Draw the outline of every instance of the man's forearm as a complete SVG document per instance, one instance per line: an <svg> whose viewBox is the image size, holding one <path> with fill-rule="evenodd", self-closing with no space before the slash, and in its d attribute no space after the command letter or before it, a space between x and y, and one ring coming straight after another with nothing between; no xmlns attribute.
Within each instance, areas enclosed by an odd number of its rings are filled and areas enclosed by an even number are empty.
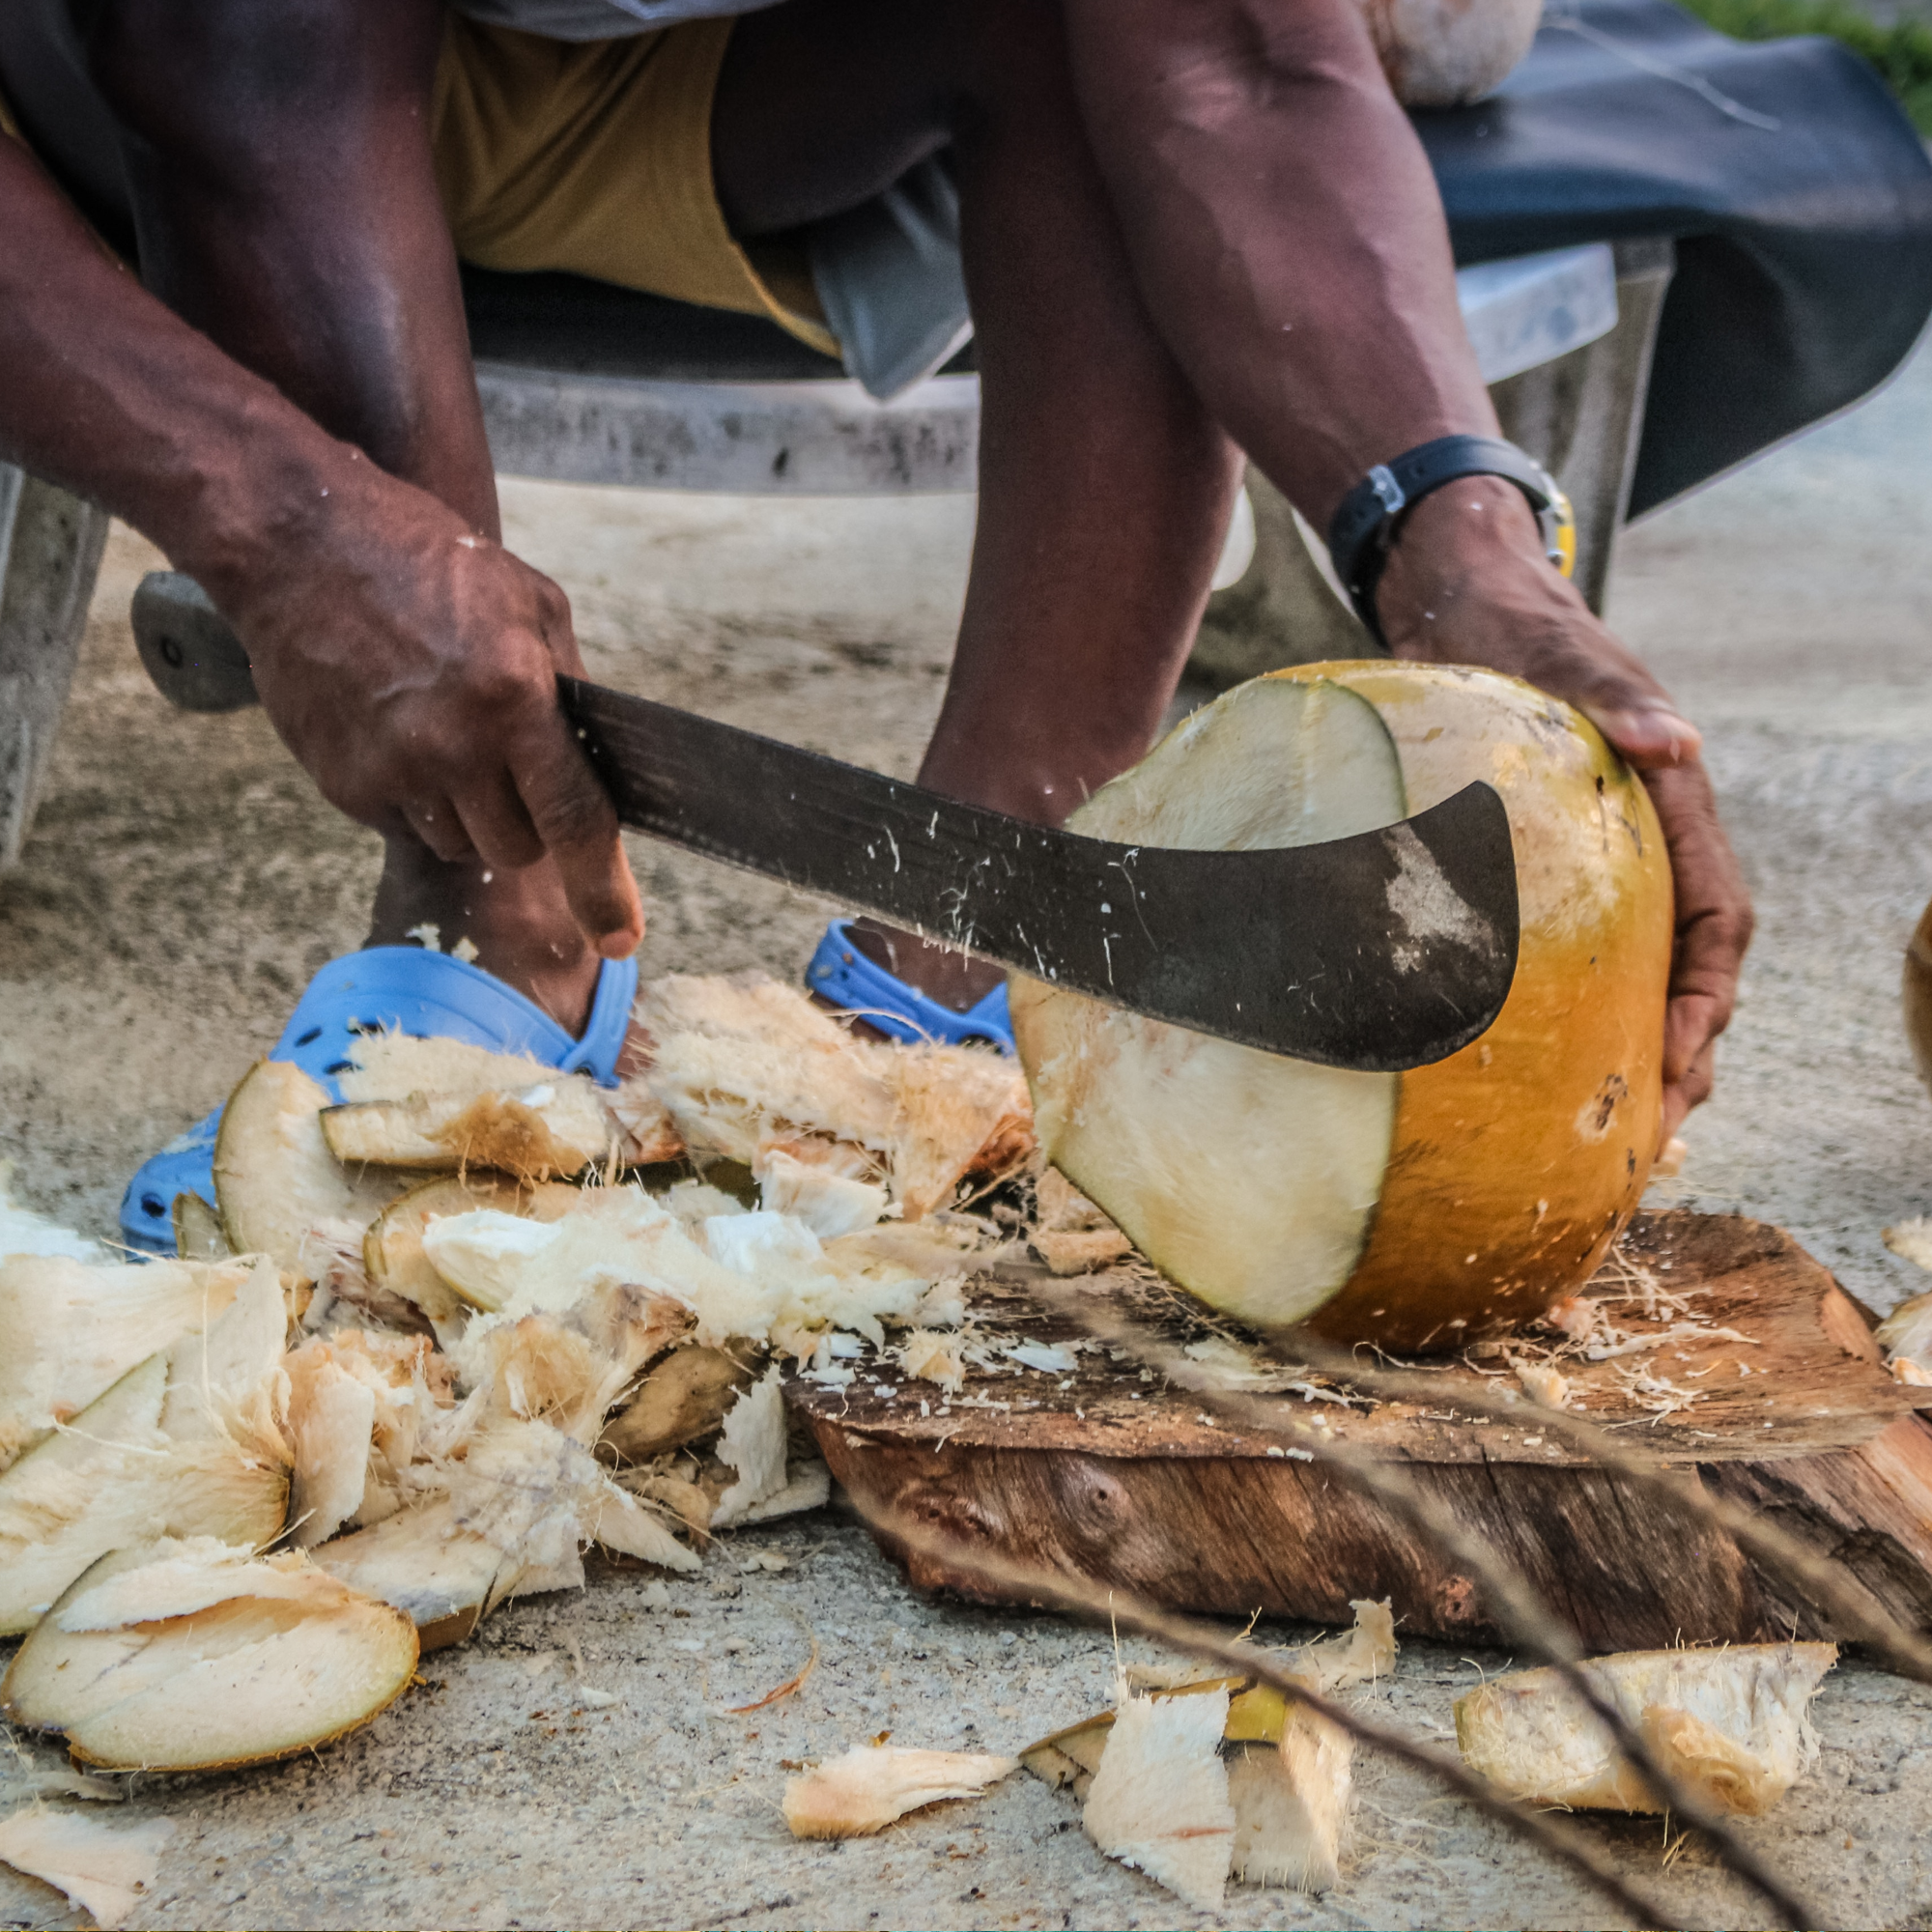
<svg viewBox="0 0 1932 1932"><path fill-rule="evenodd" d="M212 582L251 569L276 536L320 512L330 491L353 485L362 459L168 311L106 255L34 160L14 143L0 138L0 222L9 238L0 271L0 452L34 472L101 503L149 536L182 566Z"/></svg>
<svg viewBox="0 0 1932 1932"><path fill-rule="evenodd" d="M1445 433L1495 434L1495 417L1460 319L1446 225L1424 152L1381 74L1369 36L1351 0L1203 0L1179 10L1156 0L1065 0L1072 57L1090 135L1117 204L1142 290L1158 327L1210 411L1318 528L1370 466Z"/></svg>

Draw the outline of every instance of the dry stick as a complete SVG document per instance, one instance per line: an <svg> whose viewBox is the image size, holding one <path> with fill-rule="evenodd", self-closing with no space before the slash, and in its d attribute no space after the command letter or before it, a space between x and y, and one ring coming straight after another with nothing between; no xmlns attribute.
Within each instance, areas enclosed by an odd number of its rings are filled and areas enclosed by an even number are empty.
<svg viewBox="0 0 1932 1932"><path fill-rule="evenodd" d="M1668 1810L1705 1833L1730 1867L1781 1915L1784 1925L1801 1928L1823 1921L1758 1855L1732 1833L1720 1812L1690 1785L1674 1775L1602 1686L1581 1667L1582 1648L1571 1627L1450 1513L1392 1464L1340 1442L1284 1413L1280 1405L1228 1392L1195 1362L1111 1305L1042 1285L1035 1292L1094 1334L1123 1350L1222 1412L1263 1432L1292 1435L1313 1458L1334 1466L1347 1480L1394 1512L1473 1576L1511 1636L1548 1664L1605 1726L1621 1753L1639 1771Z"/></svg>
<svg viewBox="0 0 1932 1932"><path fill-rule="evenodd" d="M1566 1864L1605 1893L1639 1926L1667 1927L1678 1924L1665 1906L1627 1881L1582 1832L1502 1793L1463 1762L1368 1719L1312 1689L1295 1674L1248 1643L1227 1638L1211 1626L1165 1611L1145 1599L959 1543L894 1511L877 1511L854 1494L853 1501L876 1534L1000 1595L1034 1601L1098 1623L1138 1633L1216 1666L1229 1675L1254 1677L1371 1747L1413 1766Z"/></svg>
<svg viewBox="0 0 1932 1932"><path fill-rule="evenodd" d="M1846 1581L1840 1571L1780 1528L1729 1498L1711 1493L1694 1474L1672 1469L1662 1457L1633 1450L1588 1418L1526 1401L1510 1391L1494 1398L1459 1389L1452 1399L1458 1406L1495 1418L1517 1420L1533 1413L1538 1426L1561 1435L1599 1464L1674 1501L1706 1527L1721 1531L1811 1596L1813 1601L1900 1675L1932 1684L1932 1643L1894 1619L1868 1593ZM1438 1402L1444 1392L1419 1372L1364 1369L1351 1353L1316 1342L1296 1331L1278 1342L1313 1370L1384 1399Z"/></svg>

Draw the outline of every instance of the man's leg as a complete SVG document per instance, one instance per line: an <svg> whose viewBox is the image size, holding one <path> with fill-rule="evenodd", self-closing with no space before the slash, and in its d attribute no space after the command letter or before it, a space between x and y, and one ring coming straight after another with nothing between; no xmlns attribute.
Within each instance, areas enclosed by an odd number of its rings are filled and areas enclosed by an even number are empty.
<svg viewBox="0 0 1932 1932"><path fill-rule="evenodd" d="M430 92L444 15L433 0L103 0L89 49L94 79L120 127L144 281L180 315L391 474L432 492L487 540L500 535L494 477L470 364L454 254L436 187L428 138ZM369 943L398 943L425 920L477 944L480 963L534 998L573 1032L583 1023L599 965L550 857L519 867L485 865L446 800L427 799L386 837ZM568 639L568 611L548 613Z"/></svg>
<svg viewBox="0 0 1932 1932"><path fill-rule="evenodd" d="M979 519L960 637L944 707L919 778L935 790L1052 824L1148 750L1170 700L1197 628L1236 485L1239 463L1149 323L1072 97L1057 9L1006 0L956 0L913 9L896 0L790 0L738 21L721 78L713 134L719 196L736 231L748 237L789 229L867 198L950 138L954 150L982 392ZM881 962L961 1009L990 989L999 969L879 932Z"/></svg>

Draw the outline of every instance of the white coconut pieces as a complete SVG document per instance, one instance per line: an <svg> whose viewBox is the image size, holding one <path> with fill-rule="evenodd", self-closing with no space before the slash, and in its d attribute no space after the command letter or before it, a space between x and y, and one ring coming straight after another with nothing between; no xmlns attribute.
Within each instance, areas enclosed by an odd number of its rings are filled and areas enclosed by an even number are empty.
<svg viewBox="0 0 1932 1932"><path fill-rule="evenodd" d="M1016 1769L1019 1759L984 1754L880 1746L856 1747L838 1759L787 1781L782 1801L782 1812L793 1834L801 1838L840 1838L872 1834L909 1812L937 1803L977 1797Z"/></svg>
<svg viewBox="0 0 1932 1932"><path fill-rule="evenodd" d="M1142 1691L1122 1673L1114 1710L1041 1741L1021 1755L1030 1771L1084 1800L1083 1824L1095 1845L1207 1911L1218 1905L1229 1880L1321 1892L1338 1883L1352 1778L1352 1741L1340 1729L1278 1691L1246 1678L1197 1679ZM1307 1688L1326 1695L1387 1674L1398 1651L1389 1605L1365 1601L1354 1604L1356 1626L1343 1636L1311 1645L1287 1662Z"/></svg>
<svg viewBox="0 0 1932 1932"><path fill-rule="evenodd" d="M175 1829L168 1820L151 1820L132 1826L108 1825L73 1812L33 1804L0 1820L0 1861L61 1890L104 1928L119 1926L156 1883L160 1856Z"/></svg>
<svg viewBox="0 0 1932 1932"><path fill-rule="evenodd" d="M1807 1705L1837 1657L1831 1643L1793 1643L1626 1653L1595 1659L1582 1667L1672 1773L1723 1812L1756 1815L1770 1808L1814 1762L1819 1748L1807 1716ZM1471 1767L1510 1795L1537 1804L1646 1812L1662 1811L1662 1803L1615 1748L1606 1728L1551 1670L1545 1668L1500 1676L1459 1700L1454 1711L1459 1747Z"/></svg>
<svg viewBox="0 0 1932 1932"><path fill-rule="evenodd" d="M417 1662L417 1635L408 1617L314 1568L298 1550L264 1558L212 1537L161 1542L103 1557L75 1581L26 1638L0 1685L0 1710L23 1727L63 1732L74 1759L110 1770L205 1770L270 1760L322 1744L368 1721L406 1688Z"/></svg>

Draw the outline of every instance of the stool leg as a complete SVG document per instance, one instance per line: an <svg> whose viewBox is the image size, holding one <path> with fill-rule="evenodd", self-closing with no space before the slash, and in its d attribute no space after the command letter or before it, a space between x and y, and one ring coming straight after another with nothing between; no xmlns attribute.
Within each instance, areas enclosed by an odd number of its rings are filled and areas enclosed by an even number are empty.
<svg viewBox="0 0 1932 1932"><path fill-rule="evenodd" d="M0 466L0 871L17 866L47 779L51 751L68 696L109 522L106 511L10 466Z"/></svg>

